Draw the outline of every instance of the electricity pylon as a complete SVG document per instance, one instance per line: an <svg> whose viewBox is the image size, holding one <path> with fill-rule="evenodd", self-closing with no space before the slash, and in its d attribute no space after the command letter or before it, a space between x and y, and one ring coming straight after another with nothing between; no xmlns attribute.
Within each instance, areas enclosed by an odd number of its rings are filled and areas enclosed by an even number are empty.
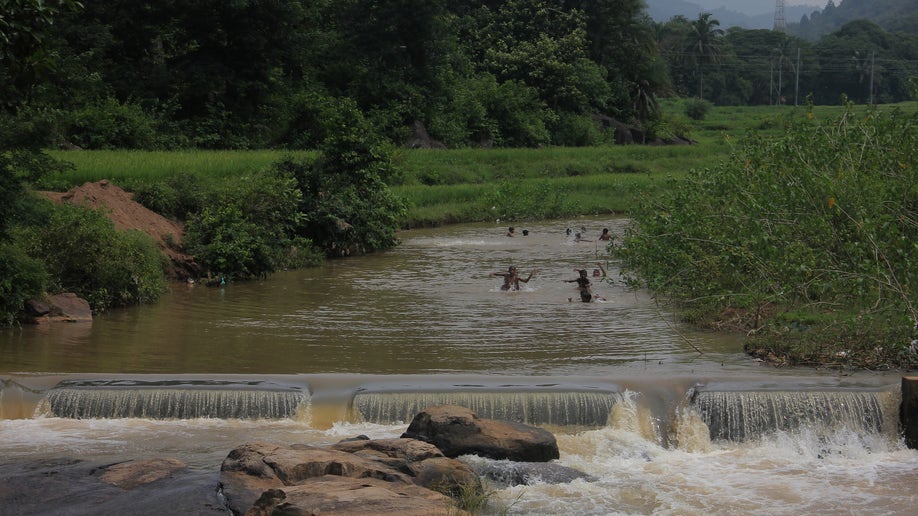
<svg viewBox="0 0 918 516"><path fill-rule="evenodd" d="M784 0L776 0L775 16L774 21L774 31L786 32L785 4Z"/></svg>

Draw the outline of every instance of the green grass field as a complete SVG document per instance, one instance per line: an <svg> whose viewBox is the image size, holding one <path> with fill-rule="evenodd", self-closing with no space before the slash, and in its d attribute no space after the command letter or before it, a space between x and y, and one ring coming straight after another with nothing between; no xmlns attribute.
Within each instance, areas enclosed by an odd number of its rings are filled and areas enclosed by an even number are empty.
<svg viewBox="0 0 918 516"><path fill-rule="evenodd" d="M562 197L558 211L540 212L533 208L525 217L626 213L641 193L650 194L669 177L677 178L690 170L711 167L728 158L742 137L751 131L759 135L778 135L791 120L809 115L807 106L714 107L698 122L685 116L681 101L665 101L662 106L668 116L687 130L687 136L698 143L691 145L637 145L570 148L508 149L396 150L394 160L401 173L390 185L396 194L407 200L409 211L404 224L410 226L486 220L493 215L485 210L486 201L511 189L516 196L531 197L551 192ZM74 164L74 169L42 186L63 190L87 182L107 179L129 190L139 183L156 182L178 174L193 174L213 184L256 173L286 156L315 157L315 152L260 151L188 151L166 152L122 151L52 151L51 156ZM811 114L818 119L834 117L843 111L843 106L813 106ZM877 107L883 109L918 110L918 101ZM540 199L529 199L534 208ZM868 109L860 105L854 111Z"/></svg>

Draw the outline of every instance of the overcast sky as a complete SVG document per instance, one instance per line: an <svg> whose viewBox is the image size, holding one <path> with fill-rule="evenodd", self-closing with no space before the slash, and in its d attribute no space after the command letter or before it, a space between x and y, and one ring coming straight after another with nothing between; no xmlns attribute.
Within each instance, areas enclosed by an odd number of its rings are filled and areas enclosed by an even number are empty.
<svg viewBox="0 0 918 516"><path fill-rule="evenodd" d="M706 9L715 9L721 7L725 7L728 9L749 14L769 12L773 12L776 6L776 0L685 0L689 2L697 4ZM816 8L823 8L829 0L785 0L785 6L810 6ZM836 5L842 0L835 0Z"/></svg>

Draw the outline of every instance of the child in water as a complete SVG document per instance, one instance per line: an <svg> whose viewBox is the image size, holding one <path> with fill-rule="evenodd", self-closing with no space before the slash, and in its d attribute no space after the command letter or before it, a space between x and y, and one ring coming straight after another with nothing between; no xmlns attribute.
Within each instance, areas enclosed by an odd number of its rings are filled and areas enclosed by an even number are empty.
<svg viewBox="0 0 918 516"><path fill-rule="evenodd" d="M578 277L572 280L563 280L568 283L576 282L580 297L581 302L601 301L605 301L605 298L596 294L592 293L592 285L590 280L587 275L587 269L574 269L579 273ZM605 278L606 272L601 262L597 262L599 269L594 269L593 276L596 277ZM573 298L568 298L569 302L573 300Z"/></svg>
<svg viewBox="0 0 918 516"><path fill-rule="evenodd" d="M493 272L488 275L491 277L500 276L504 278L504 282L500 289L504 291L512 290L516 291L520 290L520 282L528 283L537 271L535 269L531 271L528 277L524 279L519 276L516 266L510 266L507 272Z"/></svg>
<svg viewBox="0 0 918 516"><path fill-rule="evenodd" d="M564 280L564 282L569 283L576 282L580 296L581 302L589 302L592 300L591 283L587 275L587 269L574 269L580 273L577 278L570 280ZM569 298L570 301L573 298Z"/></svg>

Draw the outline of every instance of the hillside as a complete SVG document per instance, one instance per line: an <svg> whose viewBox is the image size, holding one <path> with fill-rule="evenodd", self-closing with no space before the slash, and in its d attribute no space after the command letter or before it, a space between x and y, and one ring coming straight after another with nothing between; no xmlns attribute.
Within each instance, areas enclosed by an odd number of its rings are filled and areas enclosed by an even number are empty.
<svg viewBox="0 0 918 516"><path fill-rule="evenodd" d="M709 1L702 3L683 0L647 0L647 13L654 20L658 22L665 22L675 16L680 15L690 19L695 19L700 12L710 12L719 21L722 28L737 27L748 29L771 29L774 24L774 2L730 2L728 7L724 6L727 1L715 2ZM789 5L785 6L785 18L789 21L797 21L819 9L812 6ZM795 4L794 0L790 0L787 4Z"/></svg>
<svg viewBox="0 0 918 516"><path fill-rule="evenodd" d="M836 31L851 20L866 19L874 22L886 31L918 34L918 3L914 0L842 0L836 4L829 2L821 12L814 12L800 19L800 23L788 23L788 32L793 35L812 40L816 40L822 36ZM789 22L793 19L788 14L787 18Z"/></svg>

